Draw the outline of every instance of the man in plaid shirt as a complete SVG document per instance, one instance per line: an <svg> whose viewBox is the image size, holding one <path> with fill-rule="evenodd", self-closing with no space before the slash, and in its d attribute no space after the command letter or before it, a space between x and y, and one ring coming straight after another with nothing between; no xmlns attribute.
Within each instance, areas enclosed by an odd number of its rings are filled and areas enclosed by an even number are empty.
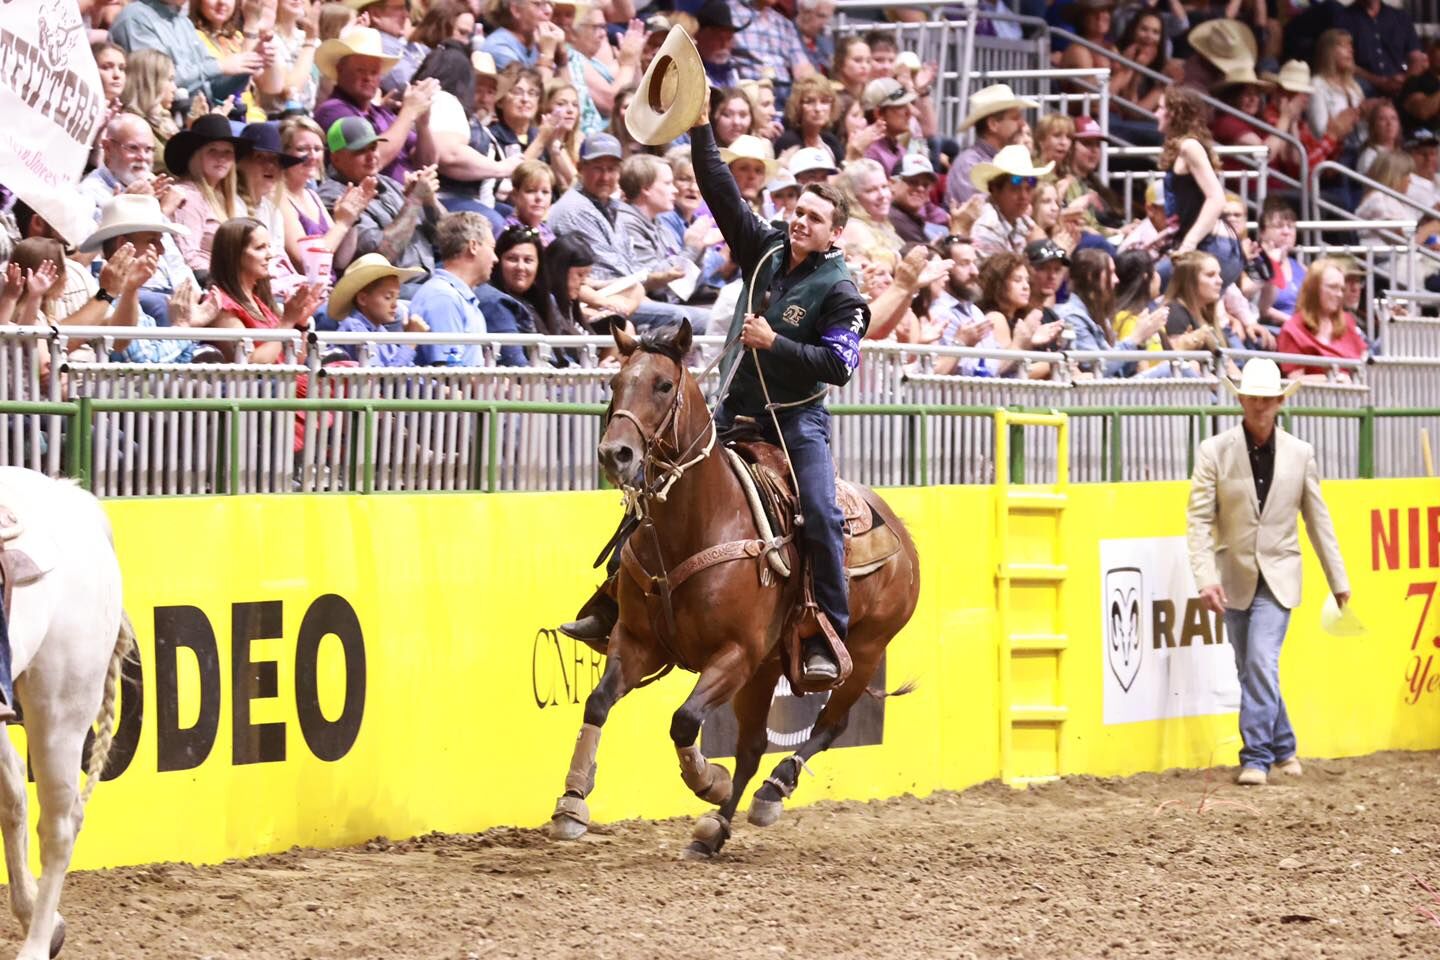
<svg viewBox="0 0 1440 960"><path fill-rule="evenodd" d="M740 72L743 78L761 79L768 69L773 77L777 107L782 109L793 81L815 72L795 24L777 8L777 0L758 0L753 18L737 36L736 46L750 56L738 58Z"/></svg>

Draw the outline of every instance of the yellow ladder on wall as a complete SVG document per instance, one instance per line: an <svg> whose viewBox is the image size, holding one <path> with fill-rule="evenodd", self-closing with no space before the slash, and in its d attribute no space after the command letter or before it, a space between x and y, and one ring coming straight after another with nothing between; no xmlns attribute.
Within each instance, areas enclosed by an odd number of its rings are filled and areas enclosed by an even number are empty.
<svg viewBox="0 0 1440 960"><path fill-rule="evenodd" d="M995 417L996 616L1001 780L1015 787L1057 779L1063 769L1063 726L1068 713L1062 682L1062 658L1070 643L1063 618L1064 586L1068 571L1061 561L1062 521L1068 498L1069 469L1068 416L1058 413L1044 414L997 410ZM1056 483L1044 485L1024 485L1011 475L1012 430L1023 444L1023 427L1046 427L1056 429Z"/></svg>

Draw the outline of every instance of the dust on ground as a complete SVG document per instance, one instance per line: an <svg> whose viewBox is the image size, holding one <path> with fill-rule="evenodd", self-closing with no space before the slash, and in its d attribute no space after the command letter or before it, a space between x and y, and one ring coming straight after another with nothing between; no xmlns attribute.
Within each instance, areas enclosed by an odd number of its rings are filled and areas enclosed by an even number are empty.
<svg viewBox="0 0 1440 960"><path fill-rule="evenodd" d="M680 862L690 821L628 822L598 827L582 841L557 845L533 830L497 829L478 835L425 837L332 851L301 850L213 867L170 864L71 875L61 904L70 928L64 956L83 958L265 958L269 960L544 958L987 958L1440 958L1440 926L1416 908L1440 909L1418 882L1440 887L1440 753L1385 753L1362 758L1308 761L1304 777L1259 790L1234 787L1230 770L1178 771L1116 779L1081 777L1018 792L992 782L958 793L872 802L827 802L792 810L766 831L740 821L721 857L709 863ZM0 938L0 954L19 948L13 921Z"/></svg>

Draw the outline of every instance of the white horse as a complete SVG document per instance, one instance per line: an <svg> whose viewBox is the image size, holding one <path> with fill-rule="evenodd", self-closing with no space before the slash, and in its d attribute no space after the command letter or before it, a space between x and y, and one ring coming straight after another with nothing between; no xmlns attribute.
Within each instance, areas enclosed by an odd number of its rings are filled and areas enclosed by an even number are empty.
<svg viewBox="0 0 1440 960"><path fill-rule="evenodd" d="M64 922L56 910L87 800L103 770L112 739L121 667L135 644L132 628L122 609L121 577L108 519L95 498L72 483L20 468L0 468L0 505L11 510L24 529L4 547L24 551L35 561L40 577L16 583L8 622L13 672L41 809L38 827L42 868L38 884L28 868L28 830L25 762L0 723L0 819L12 910L27 934L16 960L45 960L59 952L64 939ZM87 779L83 792L78 787L84 740L98 717L99 726L85 769Z"/></svg>

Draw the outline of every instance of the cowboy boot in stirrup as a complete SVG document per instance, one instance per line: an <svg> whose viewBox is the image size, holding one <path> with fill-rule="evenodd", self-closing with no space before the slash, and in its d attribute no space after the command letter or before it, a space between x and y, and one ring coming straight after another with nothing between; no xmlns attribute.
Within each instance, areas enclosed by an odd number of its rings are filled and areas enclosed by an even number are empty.
<svg viewBox="0 0 1440 960"><path fill-rule="evenodd" d="M582 607L578 613L577 619L560 625L558 630L568 637L586 643L603 653L608 644L609 635L618 620L618 604L612 595L614 587L614 577L604 583Z"/></svg>
<svg viewBox="0 0 1440 960"><path fill-rule="evenodd" d="M804 679L810 683L827 682L832 683L839 678L839 669L830 652L824 636L817 636L806 640L803 647L804 657L803 671Z"/></svg>

